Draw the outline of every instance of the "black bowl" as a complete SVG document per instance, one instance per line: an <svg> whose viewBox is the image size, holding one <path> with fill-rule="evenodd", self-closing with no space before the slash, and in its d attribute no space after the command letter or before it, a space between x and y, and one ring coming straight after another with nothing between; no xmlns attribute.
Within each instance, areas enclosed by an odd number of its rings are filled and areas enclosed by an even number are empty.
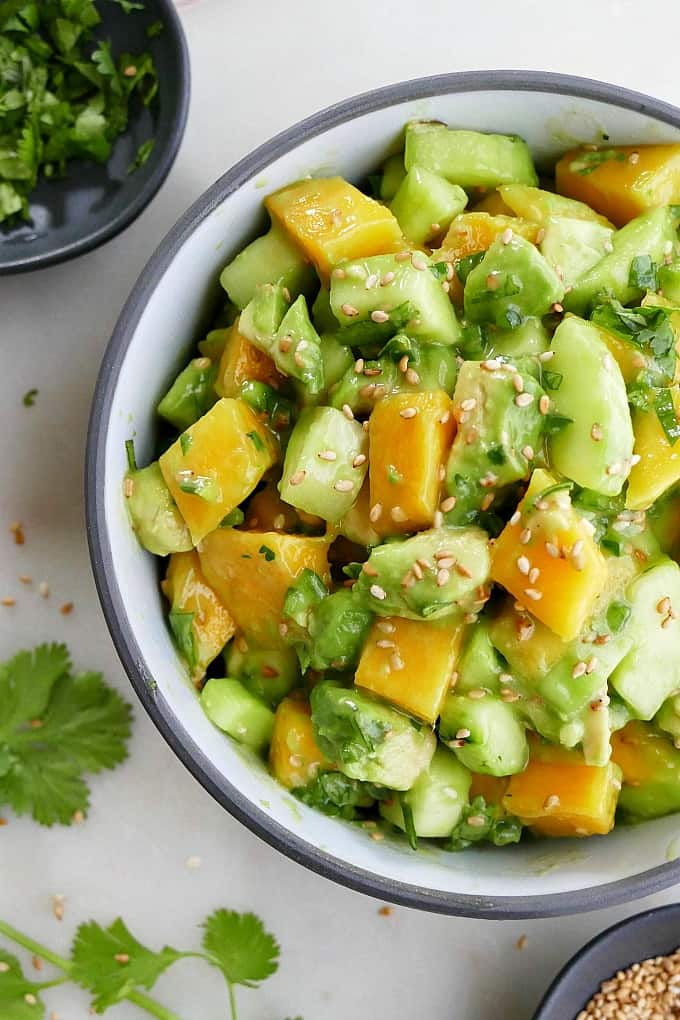
<svg viewBox="0 0 680 1020"><path fill-rule="evenodd" d="M158 97L149 109L133 102L128 127L117 141L107 164L74 160L69 164L67 177L60 180L41 180L32 195L30 205L31 221L0 229L0 275L30 270L60 262L91 250L120 232L138 216L158 191L174 163L184 132L189 105L190 83L189 59L185 36L172 0L146 0L144 11L126 15L116 3L101 3L102 23L96 31L101 37L111 39L114 54L123 50L138 52L148 48L152 53L160 76ZM140 145L151 137L156 140L151 154L143 167L131 174L127 172ZM146 27L158 20L163 21L163 31L152 40L146 36Z"/></svg>
<svg viewBox="0 0 680 1020"><path fill-rule="evenodd" d="M634 963L650 958L672 954L680 945L680 904L673 904L649 910L625 919L596 936L567 963L552 983L534 1015L534 1020L574 1020L599 988L601 984L620 970L624 970Z"/></svg>

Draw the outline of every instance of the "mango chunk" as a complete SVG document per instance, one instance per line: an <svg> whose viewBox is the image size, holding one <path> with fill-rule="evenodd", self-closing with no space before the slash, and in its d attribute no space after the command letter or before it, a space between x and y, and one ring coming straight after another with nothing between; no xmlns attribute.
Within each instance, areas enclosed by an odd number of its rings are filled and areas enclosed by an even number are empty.
<svg viewBox="0 0 680 1020"><path fill-rule="evenodd" d="M227 608L248 641L267 649L287 647L279 631L284 598L288 589L305 567L312 570L329 583L328 553L329 539L260 531L243 531L232 528L215 530L205 538L199 551L201 566L205 576Z"/></svg>
<svg viewBox="0 0 680 1020"><path fill-rule="evenodd" d="M274 221L279 222L306 256L315 266L323 280L327 281L333 266L342 261L398 251L405 244L398 222L389 209L364 194L340 177L303 180L283 188L266 198L265 205Z"/></svg>
<svg viewBox="0 0 680 1020"><path fill-rule="evenodd" d="M327 770L333 767L319 749L315 740L311 718L311 710L307 700L296 696L286 697L278 706L274 720L274 728L270 748L269 763L272 774L283 785L289 789L308 785L321 770Z"/></svg>
<svg viewBox="0 0 680 1020"><path fill-rule="evenodd" d="M501 804L509 783L509 777L500 777L479 773L472 773L469 797L471 802L478 796L483 796L487 804Z"/></svg>
<svg viewBox="0 0 680 1020"><path fill-rule="evenodd" d="M172 613L193 614L192 626L195 663L192 673L194 681L202 678L209 663L215 659L235 633L236 626L231 616L214 591L207 582L201 570L198 554L193 550L188 552L175 553L170 556L166 576L161 585L164 594L170 603Z"/></svg>
<svg viewBox="0 0 680 1020"><path fill-rule="evenodd" d="M650 208L680 202L680 144L653 145L608 147L596 150L582 148L570 150L557 163L555 172L557 192L585 203L620 227Z"/></svg>
<svg viewBox="0 0 680 1020"><path fill-rule="evenodd" d="M647 509L669 488L680 479L680 440L672 445L667 438L656 414L651 411L638 410L633 413L633 426L635 437L634 453L641 458L631 469L626 498L626 508L636 510ZM680 387L672 386L672 397L676 415L680 417Z"/></svg>
<svg viewBox="0 0 680 1020"><path fill-rule="evenodd" d="M238 397L242 384L250 380L259 381L278 389L283 380L272 359L265 353L256 347L239 332L238 319L227 332L226 342L222 352L214 387L220 397Z"/></svg>
<svg viewBox="0 0 680 1020"><path fill-rule="evenodd" d="M375 530L382 535L406 533L432 526L437 508L441 484L440 470L453 438L455 427L451 398L442 390L395 394L380 401L375 407L369 420L370 501L373 512Z"/></svg>
<svg viewBox="0 0 680 1020"><path fill-rule="evenodd" d="M508 228L535 244L539 229L539 225L511 215L491 215L487 212L474 212L463 213L454 218L441 246L440 253L445 253L449 260L456 261L472 254L487 250L496 238Z"/></svg>
<svg viewBox="0 0 680 1020"><path fill-rule="evenodd" d="M462 643L464 627L459 621L428 622L395 617L387 617L375 622L364 647L355 677L357 686L374 693L421 720L434 724L440 712L441 706L449 688ZM423 657L426 653L427 667L423 668Z"/></svg>
<svg viewBox="0 0 680 1020"><path fill-rule="evenodd" d="M473 206L469 211L473 213L483 212L493 216L501 215L513 217L515 214L508 204L507 205L502 196L501 190L495 189L490 191Z"/></svg>
<svg viewBox="0 0 680 1020"><path fill-rule="evenodd" d="M518 508L521 517L511 519L497 540L493 549L492 579L504 587L538 619L564 640L571 640L578 635L592 610L595 599L607 582L605 560L594 541L588 523L581 519L572 506L567 492L563 489L552 492L545 491L556 485L555 479L546 471L537 468L533 473L530 485Z"/></svg>
<svg viewBox="0 0 680 1020"><path fill-rule="evenodd" d="M531 758L524 772L512 776L502 802L506 811L519 817L522 822L536 832L546 836L585 836L608 833L613 828L615 811L621 784L621 770L613 761L603 766L587 766L580 752L566 750L532 741Z"/></svg>
<svg viewBox="0 0 680 1020"><path fill-rule="evenodd" d="M224 398L186 431L158 460L164 479L190 531L193 542L197 544L252 492L264 474L277 460L277 449L273 438L247 404L238 399Z"/></svg>

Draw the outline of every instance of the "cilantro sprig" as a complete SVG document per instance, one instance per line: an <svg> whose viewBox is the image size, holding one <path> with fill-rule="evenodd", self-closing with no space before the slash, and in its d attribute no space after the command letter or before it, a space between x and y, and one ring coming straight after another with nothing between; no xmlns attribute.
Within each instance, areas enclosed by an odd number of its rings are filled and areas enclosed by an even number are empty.
<svg viewBox="0 0 680 1020"><path fill-rule="evenodd" d="M0 949L0 1016L5 1020L32 1020L46 1016L42 993L53 986L72 980L91 994L91 1011L100 1015L125 999L159 1020L182 1020L179 1016L148 994L162 974L177 961L188 958L198 958L221 972L226 981L232 1020L238 1019L235 989L239 986L253 988L278 970L279 948L277 941L255 914L217 909L202 922L203 935L200 949L178 950L166 945L156 952L139 942L120 917L106 928L94 920L84 923L77 929L69 958L61 956L5 922L0 920L0 935L57 968L62 974L55 979L37 983L26 978L17 958Z"/></svg>
<svg viewBox="0 0 680 1020"><path fill-rule="evenodd" d="M0 666L0 807L7 804L18 814L30 814L43 825L70 824L78 813L86 814L90 794L83 775L113 768L126 758L131 726L131 707L96 673L73 674L67 649L63 644L40 645L33 652L22 651Z"/></svg>
<svg viewBox="0 0 680 1020"><path fill-rule="evenodd" d="M95 0L43 0L39 4L28 0L1 0L0 5L0 222L29 215L29 197L40 178L64 177L69 159L80 158L103 162L109 159L115 141L127 127L131 104L137 100L148 107L159 90L157 74L151 52L113 54L110 42L96 35L102 19ZM144 165L152 151L153 140L142 143L130 167L130 172ZM130 0L115 0L125 13L144 9L144 5Z"/></svg>

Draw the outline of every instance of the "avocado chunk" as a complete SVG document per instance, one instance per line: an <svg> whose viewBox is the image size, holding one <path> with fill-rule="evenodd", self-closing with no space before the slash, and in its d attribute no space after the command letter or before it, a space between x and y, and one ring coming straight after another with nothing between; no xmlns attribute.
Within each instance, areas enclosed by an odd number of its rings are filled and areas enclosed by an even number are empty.
<svg viewBox="0 0 680 1020"><path fill-rule="evenodd" d="M157 406L157 413L177 429L183 431L191 426L211 408L218 398L213 385L217 374L217 366L210 358L200 357L192 360L186 368L182 370L169 390Z"/></svg>
<svg viewBox="0 0 680 1020"><path fill-rule="evenodd" d="M410 619L435 619L457 613L479 610L483 604L479 589L486 584L490 575L490 561L488 537L482 530L474 527L443 528L424 531L404 540L391 541L374 547L354 587L354 591L362 596L372 611L381 616L400 616ZM440 560L453 561L454 566L442 568L438 566Z"/></svg>
<svg viewBox="0 0 680 1020"><path fill-rule="evenodd" d="M487 358L502 357L510 361L523 357L537 356L547 351L550 346L550 337L540 318L530 317L514 328L489 330L486 336L488 347L486 354Z"/></svg>
<svg viewBox="0 0 680 1020"><path fill-rule="evenodd" d="M463 765L475 772L497 776L507 776L523 771L527 764L529 756L529 749L524 726L514 706L489 694L473 698L453 693L447 696L442 711L439 730L441 739L447 742Z"/></svg>
<svg viewBox="0 0 680 1020"><path fill-rule="evenodd" d="M343 670L356 665L372 621L372 614L363 601L353 590L342 589L329 595L323 581L313 571L303 570L295 583L287 590L282 613L286 629L285 640L294 647L304 670L310 667L320 671L330 669Z"/></svg>
<svg viewBox="0 0 680 1020"><path fill-rule="evenodd" d="M540 244L541 253L560 277L566 287L573 286L576 281L610 251L612 246L611 241L614 230L595 221L561 216L551 216L545 221L543 238Z"/></svg>
<svg viewBox="0 0 680 1020"><path fill-rule="evenodd" d="M530 151L525 141L517 136L486 133L466 130L453 130L440 123L415 121L406 126L404 163L407 170L416 165L429 170L464 188L495 188L502 184L518 183L534 186L538 181Z"/></svg>
<svg viewBox="0 0 680 1020"><path fill-rule="evenodd" d="M555 468L582 487L607 495L618 495L630 471L634 437L625 384L620 369L594 325L574 316L567 316L555 331L552 346L554 356L549 365L554 384L550 394L555 412L570 422L550 439L550 458Z"/></svg>
<svg viewBox="0 0 680 1020"><path fill-rule="evenodd" d="M367 472L368 437L358 422L347 419L342 412L333 407L304 408L293 430L287 448L282 477L278 485L282 500L301 510L321 517L328 521L337 522L347 513L357 498Z"/></svg>
<svg viewBox="0 0 680 1020"><path fill-rule="evenodd" d="M471 780L470 773L446 747L438 745L430 764L418 777L413 786L399 797L393 796L380 802L379 808L381 816L411 837L444 838L449 836L459 821L467 804Z"/></svg>
<svg viewBox="0 0 680 1020"><path fill-rule="evenodd" d="M192 550L193 544L189 531L164 480L157 461L144 468L128 470L124 483L125 502L132 528L142 546L155 555L165 556L171 553Z"/></svg>
<svg viewBox="0 0 680 1020"><path fill-rule="evenodd" d="M470 690L479 689L498 693L500 686L499 678L504 669L501 659L491 641L488 622L482 617L471 630L462 652L457 668L458 675L455 687L457 693L466 693Z"/></svg>
<svg viewBox="0 0 680 1020"><path fill-rule="evenodd" d="M305 259L280 226L273 224L267 233L251 242L221 271L220 283L238 309L244 309L254 296L258 286L269 283L280 283L294 297L312 292L316 281L316 275L313 268Z"/></svg>
<svg viewBox="0 0 680 1020"><path fill-rule="evenodd" d="M257 752L262 752L267 748L271 740L274 724L274 713L261 701L247 690L238 680L228 678L220 679L214 678L207 681L201 693L201 704L206 714L212 723L224 732Z"/></svg>
<svg viewBox="0 0 680 1020"><path fill-rule="evenodd" d="M436 739L429 726L417 724L407 716L355 689L344 689L327 681L316 685L311 694L312 719L316 741L320 749L343 773L351 778L388 787L393 790L403 791L411 788L420 774L430 764L436 747Z"/></svg>
<svg viewBox="0 0 680 1020"><path fill-rule="evenodd" d="M297 656L293 649L264 649L252 648L242 651L238 642L232 640L225 650L224 655L227 676L239 680L246 689L270 708L274 709L292 689L299 685L300 679L300 670Z"/></svg>
<svg viewBox="0 0 680 1020"><path fill-rule="evenodd" d="M239 320L239 330L248 340L271 357L279 371L299 383L303 395L315 396L324 390L325 383L320 339L310 320L305 297L301 294L289 307L284 288L281 284L265 284L257 289L253 298L244 310Z"/></svg>
<svg viewBox="0 0 680 1020"><path fill-rule="evenodd" d="M340 342L334 334L330 333L320 335L321 350L326 390L330 391L337 385L347 372L353 369L355 361L351 348Z"/></svg>
<svg viewBox="0 0 680 1020"><path fill-rule="evenodd" d="M676 305L680 306L680 261L675 260L667 264L660 266L658 270L658 281L660 291L664 298L672 302Z"/></svg>
<svg viewBox="0 0 680 1020"><path fill-rule="evenodd" d="M614 671L609 682L629 707L635 717L646 720L651 719L659 710L664 702L680 685L680 567L673 561L663 558L632 581L627 591L627 597L631 610L629 625L632 641L631 649Z"/></svg>
<svg viewBox="0 0 680 1020"><path fill-rule="evenodd" d="M391 209L397 219L405 237L416 245L423 245L446 231L454 217L463 211L468 201L465 191L457 185L449 183L445 178L419 166L412 166L401 183L391 203Z"/></svg>
<svg viewBox="0 0 680 1020"><path fill-rule="evenodd" d="M454 408L459 424L449 455L446 471L446 492L456 500L455 507L446 514L447 522L457 524L470 523L477 518L480 508L501 489L528 476L534 457L542 448L545 419L540 410L540 400L545 392L533 376L515 366L508 366L498 363L492 370L488 366L494 362L465 361L460 369L454 395ZM522 406L517 405L521 386Z"/></svg>
<svg viewBox="0 0 680 1020"><path fill-rule="evenodd" d="M673 251L676 241L675 221L670 207L663 207L651 210L632 220L614 234L611 240L612 251L597 262L576 281L572 290L566 294L563 302L565 309L583 316L604 299L612 297L624 304L636 303L644 294L643 288L631 284L630 263L637 257L647 255L657 264L663 264L666 251Z"/></svg>
<svg viewBox="0 0 680 1020"><path fill-rule="evenodd" d="M404 328L409 336L421 341L454 346L460 339L460 327L448 296L443 290L437 273L432 271L433 262L420 252L414 252L409 256L379 255L344 263L332 273L330 299L333 312L342 327L353 330L359 327L366 331L366 340L374 336L386 340ZM354 346L366 341L354 339L349 335L346 341Z"/></svg>
<svg viewBox="0 0 680 1020"><path fill-rule="evenodd" d="M534 245L519 235L508 236L509 229L492 243L481 262L468 274L464 290L465 316L472 322L490 322L501 328L519 326L526 317L547 315L553 304L561 301L564 295L564 286L553 269Z"/></svg>

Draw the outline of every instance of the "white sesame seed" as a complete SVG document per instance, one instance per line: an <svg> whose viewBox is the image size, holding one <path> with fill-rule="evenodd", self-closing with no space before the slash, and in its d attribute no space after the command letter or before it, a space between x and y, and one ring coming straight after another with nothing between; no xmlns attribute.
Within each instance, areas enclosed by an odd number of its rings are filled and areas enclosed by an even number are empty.
<svg viewBox="0 0 680 1020"><path fill-rule="evenodd" d="M603 248L606 253L612 253L614 249L613 243L609 240L606 240L603 245Z"/></svg>
<svg viewBox="0 0 680 1020"><path fill-rule="evenodd" d="M365 454L358 454L353 460L352 465L355 469L361 466L366 462L367 458Z"/></svg>
<svg viewBox="0 0 680 1020"><path fill-rule="evenodd" d="M538 356L538 360L544 363L550 360L555 356L555 352L551 350L540 353Z"/></svg>
<svg viewBox="0 0 680 1020"><path fill-rule="evenodd" d="M585 662L579 660L574 666L572 670L572 677L576 679L584 675L586 672L587 667Z"/></svg>
<svg viewBox="0 0 680 1020"><path fill-rule="evenodd" d="M448 410L442 414L438 420L439 424L445 425L449 421L452 413Z"/></svg>
<svg viewBox="0 0 680 1020"><path fill-rule="evenodd" d="M553 312L559 314L563 313L564 309L562 304L558 302L554 302L551 307Z"/></svg>
<svg viewBox="0 0 680 1020"><path fill-rule="evenodd" d="M407 514L400 506L396 505L390 509L390 515L393 521L398 522L405 522L408 518Z"/></svg>
<svg viewBox="0 0 680 1020"><path fill-rule="evenodd" d="M391 669L395 671L399 671L403 670L405 665L403 660L397 652L394 652L390 658L390 663Z"/></svg>
<svg viewBox="0 0 680 1020"><path fill-rule="evenodd" d="M472 578L472 572L462 563L458 562L455 567L456 571L459 575L467 578L468 579Z"/></svg>
<svg viewBox="0 0 680 1020"><path fill-rule="evenodd" d="M446 585L450 579L450 574L449 570L445 568L442 568L438 570L436 578L436 583L438 587L442 587Z"/></svg>
<svg viewBox="0 0 680 1020"><path fill-rule="evenodd" d="M345 480L341 479L334 483L334 489L339 492L350 492L354 487L354 483L349 480Z"/></svg>
<svg viewBox="0 0 680 1020"><path fill-rule="evenodd" d="M471 411L475 409L477 405L477 400L473 397L462 400L460 407L463 412Z"/></svg>
<svg viewBox="0 0 680 1020"><path fill-rule="evenodd" d="M380 282L381 286L386 286L393 282L395 278L395 275L393 271L389 271L384 274Z"/></svg>
<svg viewBox="0 0 680 1020"><path fill-rule="evenodd" d="M396 625L392 621L388 620L380 620L377 624L377 628L383 632L388 634L396 632Z"/></svg>
<svg viewBox="0 0 680 1020"><path fill-rule="evenodd" d="M423 569L420 564L416 561L412 566L412 570L417 580L422 580L424 575Z"/></svg>
<svg viewBox="0 0 680 1020"><path fill-rule="evenodd" d="M516 692L508 688L502 688L500 692L501 700L505 702L514 702L520 699L520 695Z"/></svg>
<svg viewBox="0 0 680 1020"><path fill-rule="evenodd" d="M358 309L354 306L348 303L341 304L341 310L344 315L348 317L356 317L359 313Z"/></svg>
<svg viewBox="0 0 680 1020"><path fill-rule="evenodd" d="M354 366L354 372L357 374L361 374L364 370L365 362L363 358L356 359Z"/></svg>
<svg viewBox="0 0 680 1020"><path fill-rule="evenodd" d="M433 525L436 529L442 527L443 523L443 516L442 511L438 510L434 513L433 521Z"/></svg>
<svg viewBox="0 0 680 1020"><path fill-rule="evenodd" d="M449 496L442 501L440 505L440 510L444 513L449 512L455 508L457 500L455 496Z"/></svg>
<svg viewBox="0 0 680 1020"><path fill-rule="evenodd" d="M328 449L326 450L318 451L317 455L320 459L325 461L332 462L337 459L337 455L335 451Z"/></svg>
<svg viewBox="0 0 680 1020"><path fill-rule="evenodd" d="M540 575L540 569L537 567L533 567L529 572L528 578L531 585L535 584L538 579Z"/></svg>
<svg viewBox="0 0 680 1020"><path fill-rule="evenodd" d="M306 471L301 469L295 472L291 477L289 483L292 486L296 486L301 484L304 480L306 476Z"/></svg>
<svg viewBox="0 0 680 1020"><path fill-rule="evenodd" d="M555 794L550 794L546 799L543 805L544 810L548 811L560 806L560 800L559 796Z"/></svg>
<svg viewBox="0 0 680 1020"><path fill-rule="evenodd" d="M518 394L515 398L515 404L519 407L523 408L529 406L533 401L533 396L531 393L523 392Z"/></svg>
<svg viewBox="0 0 680 1020"><path fill-rule="evenodd" d="M522 377L518 372L512 376L512 382L513 386L517 393L522 393L524 390L524 381Z"/></svg>
<svg viewBox="0 0 680 1020"><path fill-rule="evenodd" d="M346 403L342 405L342 412L348 420L354 420L354 415L352 409L349 404Z"/></svg>
<svg viewBox="0 0 680 1020"><path fill-rule="evenodd" d="M456 740L465 740L470 737L471 733L468 728L460 728L456 733Z"/></svg>
<svg viewBox="0 0 680 1020"><path fill-rule="evenodd" d="M524 594L533 601L538 601L543 598L543 593L537 589L531 588L524 589Z"/></svg>
<svg viewBox="0 0 680 1020"><path fill-rule="evenodd" d="M530 528L525 528L520 534L520 543L526 545L531 541L532 536L532 532Z"/></svg>
<svg viewBox="0 0 680 1020"><path fill-rule="evenodd" d="M365 283L365 289L368 290L374 287L378 284L379 280L379 275L374 273L367 276Z"/></svg>
<svg viewBox="0 0 680 1020"><path fill-rule="evenodd" d="M475 700L479 700L483 699L486 695L486 690L481 688L476 688L466 692L469 699Z"/></svg>
<svg viewBox="0 0 680 1020"><path fill-rule="evenodd" d="M438 566L443 569L449 570L454 567L456 562L454 557L450 556L439 557L438 555L437 560Z"/></svg>
<svg viewBox="0 0 680 1020"><path fill-rule="evenodd" d="M637 465L641 460L641 455L637 454L633 454L630 459L630 463L631 467L633 467Z"/></svg>
<svg viewBox="0 0 680 1020"><path fill-rule="evenodd" d="M509 244L513 238L513 230L508 227L503 232L500 236L500 239L503 245Z"/></svg>
<svg viewBox="0 0 680 1020"><path fill-rule="evenodd" d="M606 474L609 476L616 475L622 473L622 464L619 462L614 462L606 466Z"/></svg>
<svg viewBox="0 0 680 1020"><path fill-rule="evenodd" d="M5 973L9 972L10 968L10 965L4 961L0 961L0 973Z"/></svg>
<svg viewBox="0 0 680 1020"><path fill-rule="evenodd" d="M411 259L411 263L414 269L420 271L424 271L427 267L427 262L421 254L417 253L413 253Z"/></svg>
<svg viewBox="0 0 680 1020"><path fill-rule="evenodd" d="M412 385L418 385L420 382L420 377L418 373L412 368L408 368L405 374L406 381Z"/></svg>
<svg viewBox="0 0 680 1020"><path fill-rule="evenodd" d="M387 639L382 639L376 642L376 647L383 649L393 649L396 647L394 641Z"/></svg>
<svg viewBox="0 0 680 1020"><path fill-rule="evenodd" d="M346 276L345 270L340 267L335 267L331 274L332 278L337 279L344 279Z"/></svg>
<svg viewBox="0 0 680 1020"><path fill-rule="evenodd" d="M37 1000L36 996L31 993L26 993L24 996L24 1000L27 1004L32 1006L37 1004Z"/></svg>
<svg viewBox="0 0 680 1020"><path fill-rule="evenodd" d="M510 525L514 526L518 524L521 518L521 512L517 509L511 516L509 521Z"/></svg>
<svg viewBox="0 0 680 1020"><path fill-rule="evenodd" d="M559 558L559 547L554 543L546 540L545 548L549 555L553 558Z"/></svg>
<svg viewBox="0 0 680 1020"><path fill-rule="evenodd" d="M524 457L529 461L533 460L534 456L534 452L533 447L528 444L522 448L521 452Z"/></svg>
<svg viewBox="0 0 680 1020"><path fill-rule="evenodd" d="M395 255L395 261L400 262L408 260L411 256L411 252L409 250L405 250L400 252Z"/></svg>
<svg viewBox="0 0 680 1020"><path fill-rule="evenodd" d="M589 675L596 669L598 661L596 657L591 657L586 664L586 674Z"/></svg>
<svg viewBox="0 0 680 1020"><path fill-rule="evenodd" d="M369 512L369 519L372 524L376 522L381 518L383 508L381 503L375 503Z"/></svg>
<svg viewBox="0 0 680 1020"><path fill-rule="evenodd" d="M387 595L384 589L376 584L370 586L369 592L372 596L377 599L381 601L386 599Z"/></svg>
<svg viewBox="0 0 680 1020"><path fill-rule="evenodd" d="M522 555L517 560L517 567L520 573L524 575L528 575L531 568L530 562L527 557Z"/></svg>
<svg viewBox="0 0 680 1020"><path fill-rule="evenodd" d="M628 160L632 165L636 165L639 162L640 156L638 152L634 152L629 155Z"/></svg>
<svg viewBox="0 0 680 1020"><path fill-rule="evenodd" d="M378 323L386 323L389 319L389 315L385 310L377 309L372 311L370 316L373 322Z"/></svg>
<svg viewBox="0 0 680 1020"><path fill-rule="evenodd" d="M418 412L417 408L411 407L406 407L399 412L401 418L406 419L411 419L417 416Z"/></svg>
<svg viewBox="0 0 680 1020"><path fill-rule="evenodd" d="M545 393L540 397L539 404L539 410L542 415L546 415L549 411L550 407L550 401L549 397Z"/></svg>
<svg viewBox="0 0 680 1020"><path fill-rule="evenodd" d="M600 442L603 436L602 426L598 423L593 423L591 428L590 435L594 442Z"/></svg>
<svg viewBox="0 0 680 1020"><path fill-rule="evenodd" d="M484 370L493 372L501 368L502 364L499 360L495 359L487 359L480 362L480 367Z"/></svg>

